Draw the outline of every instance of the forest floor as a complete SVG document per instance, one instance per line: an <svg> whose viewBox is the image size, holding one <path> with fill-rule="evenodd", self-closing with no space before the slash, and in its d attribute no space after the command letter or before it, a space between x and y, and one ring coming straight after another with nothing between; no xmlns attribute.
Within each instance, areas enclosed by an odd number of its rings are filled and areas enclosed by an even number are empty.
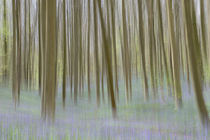
<svg viewBox="0 0 210 140"><path fill-rule="evenodd" d="M11 90L4 88L0 88L0 139L3 140L34 140L38 139L43 140L62 140L66 140L70 139L75 140L110 140L114 139L133 140L204 140L210 140L210 134L206 131L201 129L197 110L193 93L189 93L188 88L183 88L183 108L180 110L175 110L173 97L167 96L166 91L158 92L159 95L163 93L166 95L164 101L162 100L161 95L159 100L153 100L151 96L150 102L145 102L138 82L134 82L133 85L133 97L132 102L126 104L125 97L124 88L120 88L120 99L117 106L119 111L117 113L118 117L114 120L112 117L110 105L107 102L107 98L105 93L106 98L105 103L102 102L100 107L97 107L96 104L94 88L92 90L93 97L90 104L88 101L86 89L83 94L75 106L68 90L68 93L65 111L62 106L62 99L60 89L57 96L58 96L56 103L56 120L53 126L46 125L41 119L41 99L37 91L21 91L21 101L19 106L15 111L12 101L12 95ZM209 93L210 89L204 90L206 103L210 113L210 97Z"/></svg>

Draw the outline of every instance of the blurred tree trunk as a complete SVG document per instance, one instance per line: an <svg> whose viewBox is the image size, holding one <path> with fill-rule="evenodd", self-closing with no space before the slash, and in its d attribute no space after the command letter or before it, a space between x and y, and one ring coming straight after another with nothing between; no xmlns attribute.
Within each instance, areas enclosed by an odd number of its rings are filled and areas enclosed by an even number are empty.
<svg viewBox="0 0 210 140"><path fill-rule="evenodd" d="M210 6L210 1L207 1L207 5L208 9L207 11L208 15L208 35L207 33L208 41L208 47L209 45L210 46ZM208 56L208 65L210 65L210 59ZM209 47L208 54L209 56L210 54L210 48Z"/></svg>
<svg viewBox="0 0 210 140"><path fill-rule="evenodd" d="M42 54L41 52L42 58L42 73L41 88L42 104L41 103L42 107L41 106L42 110L41 113L42 117L42 118L46 118L46 114L45 112L46 108L45 101L46 100L45 98L44 91L46 78L45 80L45 61L46 55L45 51L46 45L46 0L42 0L41 3L41 32L42 30L41 37L42 51L41 49Z"/></svg>
<svg viewBox="0 0 210 140"><path fill-rule="evenodd" d="M197 105L199 113L201 120L203 126L209 126L209 119L207 110L203 96L203 91L201 75L200 69L202 69L203 68L199 66L200 61L202 61L201 56L201 52L198 39L198 35L196 21L195 8L194 3L193 1L189 2L185 1L182 1L184 13L184 18L186 25L187 34L187 38L189 50L189 58L193 85L196 98Z"/></svg>
<svg viewBox="0 0 210 140"><path fill-rule="evenodd" d="M130 81L129 83L130 77L130 69L129 65L130 61L130 56L129 51L128 40L127 23L126 17L127 15L126 13L125 2L126 1L122 0L122 26L123 44L121 44L122 50L122 58L124 73L125 80L126 92L126 100L127 104L131 99L131 98L130 94L131 96Z"/></svg>
<svg viewBox="0 0 210 140"><path fill-rule="evenodd" d="M17 20L18 19L17 23L18 27L17 34L18 45L17 50L17 68L18 78L17 76L18 82L18 100L20 100L20 96L21 84L21 64L22 66L21 62L22 64L21 60L22 48L21 50L22 46L22 37L21 39L22 35L21 37L22 32L22 28L20 27L22 27L21 16L21 1L18 1L17 6L18 12L17 16L18 16Z"/></svg>
<svg viewBox="0 0 210 140"><path fill-rule="evenodd" d="M168 19L169 29L170 37L170 41L172 53L172 69L174 81L173 80L175 91L175 105L177 109L181 107L182 105L181 83L180 76L180 70L179 66L180 61L179 54L179 47L176 45L178 45L175 39L174 23L173 16L174 18L172 11L172 2L170 0L166 0L167 2L167 7Z"/></svg>
<svg viewBox="0 0 210 140"><path fill-rule="evenodd" d="M42 54L41 47L42 49L41 36L41 0L38 0L38 29L39 43L39 50L38 63L39 61L38 68L38 75L39 75L38 80L39 92L40 97L41 95L41 86L42 72L42 56L41 52Z"/></svg>
<svg viewBox="0 0 210 140"><path fill-rule="evenodd" d="M63 0L63 89L62 93L63 97L63 106L65 107L66 89L66 62L67 64L66 60L67 60L66 56L67 58L66 53L67 53L66 48L66 0Z"/></svg>
<svg viewBox="0 0 210 140"><path fill-rule="evenodd" d="M144 28L144 23L143 18L144 12L142 6L143 8L143 2L142 0L138 0L138 8L139 24L139 29L140 39L139 37L140 45L139 44L140 51L141 61L143 73L143 76L142 74L144 81L144 97L147 102L149 99L148 84L147 74L146 69L145 52L145 33L144 35L145 29L144 31L145 26Z"/></svg>
<svg viewBox="0 0 210 140"><path fill-rule="evenodd" d="M115 89L118 100L119 98L119 94L118 79L118 64L117 60L118 62L117 55L117 48L116 33L116 26L115 28L116 24L115 26L116 20L115 22L116 18L116 14L115 10L116 12L116 8L115 4L116 6L116 2L115 0L111 0L111 4L110 2L111 8L111 18L112 30L113 46L114 62L115 79Z"/></svg>
<svg viewBox="0 0 210 140"><path fill-rule="evenodd" d="M148 45L149 53L149 63L150 71L151 83L154 99L156 96L156 85L155 80L156 82L155 78L156 80L155 70L156 66L155 68L156 63L155 65L154 61L156 57L156 53L155 48L156 48L155 44L155 40L154 23L154 0L146 0L148 16L148 31L149 37L148 41L149 41L148 43L149 47Z"/></svg>
<svg viewBox="0 0 210 140"><path fill-rule="evenodd" d="M158 37L159 35L159 40L160 44L159 44L161 56L159 57L161 57L160 72L161 74L160 79L161 77L160 82L163 82L164 80L164 72L165 72L167 83L168 89L170 85L170 79L169 72L168 68L169 69L167 61L166 46L164 40L164 27L163 16L162 11L161 0L158 0L157 3L158 3L157 6L158 12L157 10L158 14L158 26L159 32ZM162 84L161 86L163 86Z"/></svg>
<svg viewBox="0 0 210 140"><path fill-rule="evenodd" d="M9 81L8 76L9 76L8 73L9 75L8 70L8 40L7 42L8 38L7 36L8 32L7 34L8 31L7 22L8 24L7 19L7 7L6 0L4 0L3 3L4 7L3 14L3 26L4 30L3 43L3 52L4 50L3 56L4 54L3 61L3 80L4 84L7 84L8 79Z"/></svg>
<svg viewBox="0 0 210 140"><path fill-rule="evenodd" d="M23 64L24 62L23 66L23 70L24 80L24 84L27 85L27 56L26 58L27 54L27 47L28 49L27 44L28 46L27 41L27 37L28 39L27 34L27 0L25 0L24 3L24 49L23 54L24 52L23 57Z"/></svg>
<svg viewBox="0 0 210 140"><path fill-rule="evenodd" d="M32 36L31 29L32 31L31 24L31 1L29 0L28 3L28 9L29 7L28 12L28 17L29 15L28 20L28 25L29 39L27 47L28 48L27 53L26 59L27 61L26 67L27 71L27 80L26 78L27 82L27 88L29 88L30 90L31 86L31 80L30 82L31 78L31 66L30 68L31 64L31 56L32 50L31 52L32 48L31 50L32 46Z"/></svg>
<svg viewBox="0 0 210 140"><path fill-rule="evenodd" d="M108 93L110 96L112 111L113 118L116 118L117 116L117 111L116 113L117 109L116 106L114 90L113 83L113 77L111 65L110 60L111 62L110 55L111 55L110 52L110 47L108 42L109 42L106 31L105 24L103 17L101 5L101 0L96 0L98 9L99 9L99 14L101 26L102 36L102 45L104 50L104 54L106 66L107 80L108 89Z"/></svg>
<svg viewBox="0 0 210 140"><path fill-rule="evenodd" d="M73 80L74 84L74 100L75 104L77 104L78 96L78 89L79 85L78 87L79 81L79 61L80 47L81 35L80 37L81 31L80 21L81 15L80 11L81 5L81 1L79 0L73 0L73 25L72 23L73 29L73 50L74 54L73 58L74 57L72 66L74 67L73 71L74 81Z"/></svg>
<svg viewBox="0 0 210 140"><path fill-rule="evenodd" d="M201 28L201 35L202 33L201 40L202 44L201 49L202 47L202 53L205 59L203 60L206 61L207 59L207 44L206 46L207 42L206 35L207 37L206 29L208 28L206 28L205 13L204 4L204 0L200 0L200 14Z"/></svg>
<svg viewBox="0 0 210 140"><path fill-rule="evenodd" d="M16 56L17 45L16 34L17 36L16 27L17 29L16 22L16 11L17 13L16 6L16 0L12 0L12 4L13 18L13 48L12 53L13 59L12 63L13 61L12 80L12 87L13 99L15 103L15 107L16 107L18 99L17 81L17 72L16 65L17 67Z"/></svg>
<svg viewBox="0 0 210 140"><path fill-rule="evenodd" d="M91 22L91 4L90 0L88 0L88 32L87 30L88 34L87 32L88 39L87 46L87 77L88 91L88 98L90 102L91 96L90 81L90 41L91 37L90 39L91 33L90 35L90 30L91 24L90 26Z"/></svg>
<svg viewBox="0 0 210 140"><path fill-rule="evenodd" d="M95 66L95 70L96 86L96 91L97 101L97 105L100 106L100 77L99 72L100 72L98 53L98 46L99 48L98 41L98 21L97 19L98 15L96 9L97 11L96 3L97 3L96 1L98 0L93 0L93 4L94 16L94 38L95 36L94 41L94 56Z"/></svg>
<svg viewBox="0 0 210 140"><path fill-rule="evenodd" d="M55 98L56 90L55 92L56 74L56 30L56 0L47 0L46 3L46 23L45 21L46 27L46 53L44 65L45 65L45 79L43 84L44 84L43 100L44 106L44 111L43 111L45 119L47 122L52 123L54 122L55 114Z"/></svg>

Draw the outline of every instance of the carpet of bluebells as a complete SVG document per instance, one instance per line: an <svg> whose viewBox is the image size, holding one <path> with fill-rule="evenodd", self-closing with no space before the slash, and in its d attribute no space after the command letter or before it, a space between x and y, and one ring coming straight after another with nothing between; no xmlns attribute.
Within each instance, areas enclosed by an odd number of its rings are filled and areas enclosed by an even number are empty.
<svg viewBox="0 0 210 140"><path fill-rule="evenodd" d="M56 106L56 120L54 125L47 124L42 121L40 116L40 98L37 91L22 91L20 105L15 110L12 100L11 90L2 88L0 90L0 140L77 140L152 140L210 140L210 135L207 130L201 127L193 93L190 92L187 87L183 89L183 108L180 110L175 110L173 96L167 95L165 90L158 92L160 98L155 100L151 98L150 102L145 102L143 97L137 88L133 90L133 99L131 103L126 103L124 97L124 89L120 89L120 99L118 102L118 115L116 120L112 119L112 116L110 106L107 101L101 102L101 106L97 108L96 103L95 96L93 96L90 103L87 99L86 94L82 95L78 101L78 105L74 105L70 95L66 98L68 98L65 110L62 107L62 99L58 91ZM208 109L210 109L210 98L208 94L209 89L204 90L205 98ZM164 93L165 97L160 97L162 93ZM136 83L135 87L138 87L137 82ZM95 94L93 90L93 95Z"/></svg>

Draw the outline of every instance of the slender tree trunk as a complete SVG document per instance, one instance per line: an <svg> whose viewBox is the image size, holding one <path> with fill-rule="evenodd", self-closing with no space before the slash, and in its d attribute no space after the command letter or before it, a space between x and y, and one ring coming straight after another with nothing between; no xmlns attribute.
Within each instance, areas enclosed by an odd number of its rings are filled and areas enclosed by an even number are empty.
<svg viewBox="0 0 210 140"><path fill-rule="evenodd" d="M89 93L91 93L90 84L90 38L91 40L90 35L91 37L90 31L91 17L91 11L90 13L91 9L91 4L90 0L88 0L88 31L87 36L88 36L87 51L87 78L88 90L88 94L89 102L91 98L91 94Z"/></svg>
<svg viewBox="0 0 210 140"><path fill-rule="evenodd" d="M94 36L95 34L94 43L94 47L95 45L94 52L95 68L95 72L96 84L96 88L97 104L99 107L100 103L100 82L99 84L100 80L100 77L99 72L100 72L99 68L100 70L98 59L98 45L99 47L98 42L98 24L97 19L98 15L96 9L97 11L96 2L97 4L96 0L93 0L93 4L94 16Z"/></svg>
<svg viewBox="0 0 210 140"><path fill-rule="evenodd" d="M12 80L12 85L13 99L15 103L15 107L16 107L18 99L17 83L17 73L16 64L17 66L16 61L16 49L17 51L16 46L17 46L16 37L16 14L17 10L16 9L16 0L12 0L12 4L13 18L13 49L12 53L13 59L12 63L13 61Z"/></svg>
<svg viewBox="0 0 210 140"><path fill-rule="evenodd" d="M66 64L67 62L66 63L67 57L66 59L67 55L66 57L67 50L66 52L67 48L66 50L66 0L63 0L63 89L62 93L63 97L63 106L65 107L66 89Z"/></svg>
<svg viewBox="0 0 210 140"><path fill-rule="evenodd" d="M42 31L41 36L42 52L41 50L42 54L41 52L42 58L42 73L41 88L42 104L41 103L42 107L42 112L41 110L42 114L41 112L42 115L42 118L46 118L46 114L44 113L46 109L45 100L46 100L45 97L44 93L45 83L45 59L46 55L45 51L46 45L46 0L42 0L41 3L41 29Z"/></svg>
<svg viewBox="0 0 210 140"><path fill-rule="evenodd" d="M4 54L3 52L4 56L3 61L4 59L3 66L3 80L5 84L7 84L8 76L8 44L7 37L7 33L6 33L8 29L7 24L7 7L6 0L4 0L3 3L4 7L3 18L3 25L5 32L3 38Z"/></svg>
<svg viewBox="0 0 210 140"><path fill-rule="evenodd" d="M38 28L39 42L39 55L38 60L39 58L38 62L39 60L38 69L39 76L38 80L39 92L40 97L41 95L41 86L42 72L42 53L41 55L42 52L41 47L42 49L41 36L41 0L38 0Z"/></svg>

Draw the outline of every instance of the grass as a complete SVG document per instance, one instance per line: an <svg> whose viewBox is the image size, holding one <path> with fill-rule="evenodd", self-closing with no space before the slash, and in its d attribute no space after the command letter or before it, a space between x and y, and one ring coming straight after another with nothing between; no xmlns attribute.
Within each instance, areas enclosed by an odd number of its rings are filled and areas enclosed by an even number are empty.
<svg viewBox="0 0 210 140"><path fill-rule="evenodd" d="M174 107L173 97L165 97L168 98L164 102L152 99L148 102L145 102L141 92L141 87L139 87L140 83L133 82L133 94L133 99L131 103L126 104L124 98L124 87L122 82L120 86L120 100L118 103L118 118L115 120L112 119L111 108L107 101L99 107L96 107L94 88L92 88L92 102L89 103L86 96L87 90L84 91L84 97L79 100L77 106L75 106L73 101L68 94L67 99L65 111L62 107L62 99L59 92L56 104L56 121L54 125L50 126L43 123L40 118L40 112L41 100L37 92L38 91L21 91L21 105L15 110L12 101L11 90L4 88L0 88L0 139L4 140L55 140L59 139L64 140L91 140L132 139L170 140L195 139L208 139L208 133L201 129L193 94L189 95L186 89L183 89L184 92L183 97L184 104L182 110L175 110ZM210 108L208 90L207 88L205 91L206 102L209 110Z"/></svg>

